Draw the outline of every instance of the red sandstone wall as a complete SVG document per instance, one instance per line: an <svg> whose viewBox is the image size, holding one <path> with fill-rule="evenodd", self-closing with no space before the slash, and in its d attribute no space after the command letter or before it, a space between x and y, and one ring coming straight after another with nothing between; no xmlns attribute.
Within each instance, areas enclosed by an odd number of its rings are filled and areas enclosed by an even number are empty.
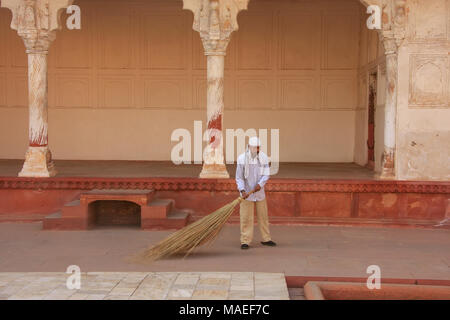
<svg viewBox="0 0 450 320"><path fill-rule="evenodd" d="M18 220L40 220L44 216L59 211L65 204L79 198L80 191L76 190L27 190L19 189L13 190L9 189L0 189L0 221L5 221L9 220L13 221Z"/></svg>
<svg viewBox="0 0 450 320"><path fill-rule="evenodd" d="M372 221L391 224L408 222L412 224L424 222L440 221L446 217L446 213L449 209L450 194L398 193L362 193L340 192L267 192L269 214L273 223L289 224L294 223L347 223ZM80 190L12 190L2 189L0 193L0 221L18 221L41 220L44 216L58 211L67 203L79 197ZM176 208L192 210L194 217L198 218L214 211L237 197L237 192L231 192L191 191L186 190L182 191L157 191L156 197L161 198L174 199ZM236 210L231 221L238 222L238 210Z"/></svg>

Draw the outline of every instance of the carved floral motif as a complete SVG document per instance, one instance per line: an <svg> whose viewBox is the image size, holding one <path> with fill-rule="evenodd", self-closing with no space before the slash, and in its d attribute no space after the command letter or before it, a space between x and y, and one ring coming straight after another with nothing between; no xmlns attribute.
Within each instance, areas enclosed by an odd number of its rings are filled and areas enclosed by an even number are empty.
<svg viewBox="0 0 450 320"><path fill-rule="evenodd" d="M194 14L194 20L193 29L199 33L203 43L206 54L225 53L232 32L238 30L237 16L240 11L247 9L247 7L249 0L184 0L184 9L191 10Z"/></svg>
<svg viewBox="0 0 450 320"><path fill-rule="evenodd" d="M398 48L402 43L405 38L406 33L407 15L407 5L406 0L383 0L381 5L382 9L382 27L381 36L385 44L386 52L392 52L393 50L397 51ZM391 40L395 40L395 48L392 44ZM386 43L387 40L391 43Z"/></svg>
<svg viewBox="0 0 450 320"><path fill-rule="evenodd" d="M46 53L48 51L50 44L55 38L55 31L61 28L61 24L59 18L62 9L66 8L73 3L73 0L3 0L0 5L10 9L13 15L12 19L11 28L18 31L18 35L23 39L28 53L42 52Z"/></svg>
<svg viewBox="0 0 450 320"><path fill-rule="evenodd" d="M158 191L187 191L236 192L236 185L234 179L217 179L185 178L60 178L36 179L7 177L9 178L0 178L0 189L34 189L38 190L51 189L80 190L105 189L152 189ZM392 192L399 193L419 193L450 194L450 182L422 182L400 181L381 181L321 180L281 179L271 179L265 186L266 191L271 192L345 192L378 193Z"/></svg>

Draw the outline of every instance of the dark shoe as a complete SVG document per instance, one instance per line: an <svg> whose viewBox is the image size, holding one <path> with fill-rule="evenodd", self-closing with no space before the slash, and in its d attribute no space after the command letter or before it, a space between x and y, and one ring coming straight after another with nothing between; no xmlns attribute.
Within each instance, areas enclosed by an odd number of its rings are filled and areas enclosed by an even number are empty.
<svg viewBox="0 0 450 320"><path fill-rule="evenodd" d="M267 246L276 246L276 243L271 240L270 241L262 242L260 243Z"/></svg>
<svg viewBox="0 0 450 320"><path fill-rule="evenodd" d="M241 249L249 249L249 245L247 244L241 244Z"/></svg>

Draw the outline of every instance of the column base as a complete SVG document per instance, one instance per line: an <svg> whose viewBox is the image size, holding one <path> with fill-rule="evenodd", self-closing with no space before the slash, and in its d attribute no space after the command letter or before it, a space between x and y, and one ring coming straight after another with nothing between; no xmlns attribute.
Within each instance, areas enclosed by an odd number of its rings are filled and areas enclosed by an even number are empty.
<svg viewBox="0 0 450 320"><path fill-rule="evenodd" d="M49 177L56 176L57 172L53 163L51 153L48 147L29 147L26 153L25 160L23 167L21 171L18 175L20 177Z"/></svg>
<svg viewBox="0 0 450 320"><path fill-rule="evenodd" d="M392 150L385 150L383 156L382 165L382 169L380 174L378 178L384 180L394 180L396 179L394 163L394 151Z"/></svg>
<svg viewBox="0 0 450 320"><path fill-rule="evenodd" d="M224 164L204 164L201 172L199 176L201 178L228 178L230 177Z"/></svg>
<svg viewBox="0 0 450 320"><path fill-rule="evenodd" d="M382 180L396 180L395 173L394 175L393 170L387 169L385 167L379 175L378 178Z"/></svg>

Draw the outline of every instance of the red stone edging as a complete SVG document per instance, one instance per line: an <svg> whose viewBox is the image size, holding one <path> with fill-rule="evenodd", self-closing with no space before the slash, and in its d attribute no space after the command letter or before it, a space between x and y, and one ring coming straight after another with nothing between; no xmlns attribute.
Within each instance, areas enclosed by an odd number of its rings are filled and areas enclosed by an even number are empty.
<svg viewBox="0 0 450 320"><path fill-rule="evenodd" d="M285 276L286 281L288 288L303 288L306 283L310 281L331 282L347 282L362 283L366 283L367 278L350 277L339 277L317 276ZM450 280L438 279L416 279L394 278L382 278L380 283L391 284L399 284L422 285L445 286L450 286Z"/></svg>
<svg viewBox="0 0 450 320"><path fill-rule="evenodd" d="M235 179L211 179L167 177L150 178L113 178L79 177L33 178L9 177L0 177L0 189L36 189L40 190L49 189L83 190L102 189L150 189L158 191L184 191L188 190L197 191L236 191ZM271 179L266 185L265 190L271 192L326 192L391 193L417 193L450 194L450 182L430 181L406 181L366 180L329 180L313 179L309 180L303 179Z"/></svg>

